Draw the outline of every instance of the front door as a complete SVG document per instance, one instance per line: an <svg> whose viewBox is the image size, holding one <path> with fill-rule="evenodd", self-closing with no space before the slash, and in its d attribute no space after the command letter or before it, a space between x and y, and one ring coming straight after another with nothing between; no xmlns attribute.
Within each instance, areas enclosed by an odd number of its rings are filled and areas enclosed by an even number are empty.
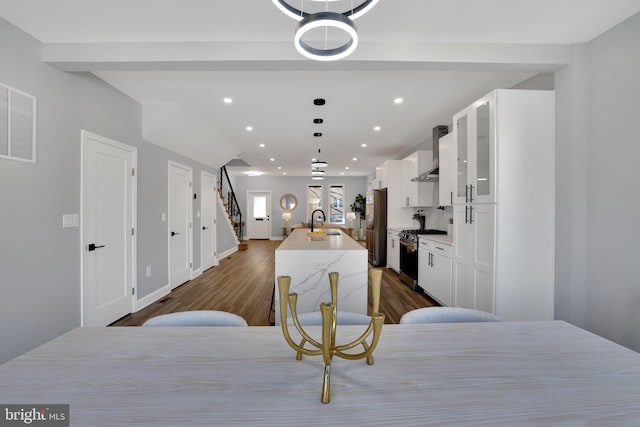
<svg viewBox="0 0 640 427"><path fill-rule="evenodd" d="M248 213L248 235L249 239L270 239L271 235L271 225L270 221L271 213L271 193L267 191L249 191L247 199Z"/></svg>
<svg viewBox="0 0 640 427"><path fill-rule="evenodd" d="M172 289L191 279L192 261L191 262L192 201L192 168L173 162L169 162L169 192L168 196L169 204L169 228L168 232L169 246L169 271L170 285Z"/></svg>
<svg viewBox="0 0 640 427"><path fill-rule="evenodd" d="M216 195L217 183L217 177L204 171L201 174L201 225L202 223L201 237L202 269L203 271L217 264L215 232L216 230L216 213L217 199Z"/></svg>
<svg viewBox="0 0 640 427"><path fill-rule="evenodd" d="M104 326L133 311L135 279L135 221L136 187L135 172L137 149L87 132L82 131L82 276L82 326Z"/></svg>

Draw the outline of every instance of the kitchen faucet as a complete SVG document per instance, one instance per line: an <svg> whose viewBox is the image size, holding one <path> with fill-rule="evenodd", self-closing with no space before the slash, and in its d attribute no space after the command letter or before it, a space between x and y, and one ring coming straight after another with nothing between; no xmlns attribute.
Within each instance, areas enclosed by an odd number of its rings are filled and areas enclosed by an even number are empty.
<svg viewBox="0 0 640 427"><path fill-rule="evenodd" d="M310 227L310 231L313 232L314 230L314 216L316 212L320 212L322 215L322 220L323 222L326 218L324 211L321 209L315 209L311 214Z"/></svg>

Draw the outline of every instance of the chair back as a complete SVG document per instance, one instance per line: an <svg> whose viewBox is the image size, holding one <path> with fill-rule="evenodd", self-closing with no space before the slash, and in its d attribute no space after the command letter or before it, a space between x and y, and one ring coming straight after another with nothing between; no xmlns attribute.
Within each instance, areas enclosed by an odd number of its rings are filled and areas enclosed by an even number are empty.
<svg viewBox="0 0 640 427"><path fill-rule="evenodd" d="M210 310L197 310L191 311L178 312L161 315L149 319L141 326L248 326L247 322L240 316L229 312Z"/></svg>
<svg viewBox="0 0 640 427"><path fill-rule="evenodd" d="M427 307L410 311L404 314L400 320L400 324L438 323L483 322L492 322L501 321L498 317L490 313L477 310L453 307Z"/></svg>

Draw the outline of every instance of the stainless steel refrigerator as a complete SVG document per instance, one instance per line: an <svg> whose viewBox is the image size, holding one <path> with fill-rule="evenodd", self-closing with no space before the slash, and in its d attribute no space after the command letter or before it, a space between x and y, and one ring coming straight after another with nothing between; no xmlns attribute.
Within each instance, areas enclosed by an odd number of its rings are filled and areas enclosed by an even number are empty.
<svg viewBox="0 0 640 427"><path fill-rule="evenodd" d="M387 189L378 189L367 192L366 205L366 243L368 251L368 261L375 267L386 266L386 246L387 204Z"/></svg>

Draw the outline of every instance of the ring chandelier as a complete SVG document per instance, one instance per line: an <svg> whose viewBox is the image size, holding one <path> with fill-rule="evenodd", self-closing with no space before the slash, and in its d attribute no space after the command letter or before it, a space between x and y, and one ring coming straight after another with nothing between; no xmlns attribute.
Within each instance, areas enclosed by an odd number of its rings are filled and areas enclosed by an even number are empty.
<svg viewBox="0 0 640 427"><path fill-rule="evenodd" d="M311 0L316 2L325 1L327 11L310 13L292 6L285 0L272 0L275 5L286 15L298 21L294 38L294 44L299 53L311 59L322 61L332 61L341 59L351 54L356 48L358 44L358 34L353 21L373 8L379 0L366 0L354 7L352 0L350 10L343 12L328 11L328 5L332 0ZM335 48L320 48L314 47L304 41L305 34L314 29L323 27L341 30L347 34L349 38L347 42ZM305 1L301 1L301 6Z"/></svg>

